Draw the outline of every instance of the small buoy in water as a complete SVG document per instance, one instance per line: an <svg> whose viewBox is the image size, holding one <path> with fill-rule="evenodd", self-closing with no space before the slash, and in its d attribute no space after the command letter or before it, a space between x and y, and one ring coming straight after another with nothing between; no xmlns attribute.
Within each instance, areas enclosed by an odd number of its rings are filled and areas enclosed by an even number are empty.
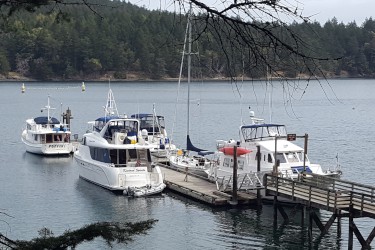
<svg viewBox="0 0 375 250"><path fill-rule="evenodd" d="M82 87L81 85L82 91L83 93L85 90L85 85L83 81L82 83Z"/></svg>
<svg viewBox="0 0 375 250"><path fill-rule="evenodd" d="M25 91L25 86L23 82L21 89L21 92L24 93Z"/></svg>

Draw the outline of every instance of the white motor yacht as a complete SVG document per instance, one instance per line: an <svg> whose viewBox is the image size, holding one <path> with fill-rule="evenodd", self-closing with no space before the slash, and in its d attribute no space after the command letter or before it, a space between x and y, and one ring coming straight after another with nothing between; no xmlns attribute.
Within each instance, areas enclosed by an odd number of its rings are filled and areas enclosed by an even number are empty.
<svg viewBox="0 0 375 250"><path fill-rule="evenodd" d="M79 145L78 150L74 152L74 156L79 168L79 176L83 179L113 191L121 191L123 194L136 197L156 194L162 192L165 186L160 168L152 162L150 151L152 147L146 144L142 138L140 132L139 122L137 119L119 118L109 119L100 132L94 130L83 135L83 143Z"/></svg>
<svg viewBox="0 0 375 250"><path fill-rule="evenodd" d="M255 118L253 110L250 112L252 123L249 125L242 125L239 130L240 134L240 141L233 140L227 141L217 140L216 165L206 171L210 178L215 178L233 175L234 155L234 146L236 146L237 152L237 174L247 174L259 172L270 172L275 171L284 177L293 178L297 178L299 173L311 173L333 177L339 177L342 173L338 165L332 169L325 170L318 164L312 163L304 152L303 148L293 143L291 139L295 139L295 135L288 136L285 125L264 123L263 119ZM257 157L258 147L260 151L259 164L260 169L258 169L258 161Z"/></svg>
<svg viewBox="0 0 375 250"><path fill-rule="evenodd" d="M22 131L21 139L26 147L26 151L32 153L44 155L67 155L73 152L73 146L70 140L71 133L69 124L62 123L56 118L50 116L50 110L55 109L50 107L50 101L48 96L48 104L42 110L47 110L47 115L29 119L26 120L26 128Z"/></svg>

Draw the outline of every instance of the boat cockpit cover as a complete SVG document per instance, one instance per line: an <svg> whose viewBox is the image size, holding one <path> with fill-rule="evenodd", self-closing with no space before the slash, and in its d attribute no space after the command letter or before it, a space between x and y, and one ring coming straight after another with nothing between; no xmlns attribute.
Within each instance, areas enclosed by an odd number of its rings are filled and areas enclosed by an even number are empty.
<svg viewBox="0 0 375 250"><path fill-rule="evenodd" d="M48 122L48 117L46 116L42 116L44 117L38 117L34 118L35 123L38 124L60 124L59 120L55 119L57 118L52 117L51 116L49 121Z"/></svg>
<svg viewBox="0 0 375 250"><path fill-rule="evenodd" d="M264 139L268 139L273 138L276 136L285 136L287 135L285 125L277 124L253 124L251 125L245 125L240 127L241 135L241 140L250 141L250 140L259 139L263 140Z"/></svg>
<svg viewBox="0 0 375 250"><path fill-rule="evenodd" d="M100 117L95 120L95 121L99 121L107 123L105 122L109 121L113 119L117 119L120 117L116 116L106 116L104 117Z"/></svg>
<svg viewBox="0 0 375 250"><path fill-rule="evenodd" d="M241 127L244 128L252 128L267 127L283 127L286 125L278 124L253 124L251 125L245 125Z"/></svg>
<svg viewBox="0 0 375 250"><path fill-rule="evenodd" d="M131 115L131 118L136 119L142 119L146 117L151 117L152 119L153 115L154 114L139 113L140 114L135 114ZM159 116L155 116L159 118L164 117L159 115L157 115Z"/></svg>

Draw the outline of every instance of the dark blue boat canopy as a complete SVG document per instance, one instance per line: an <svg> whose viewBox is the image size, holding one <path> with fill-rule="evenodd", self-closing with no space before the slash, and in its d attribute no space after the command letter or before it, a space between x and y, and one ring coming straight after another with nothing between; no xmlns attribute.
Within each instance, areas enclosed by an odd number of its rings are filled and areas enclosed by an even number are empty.
<svg viewBox="0 0 375 250"><path fill-rule="evenodd" d="M46 116L42 116L44 117L38 117L34 118L34 120L36 123L37 124L60 124L59 120L53 117L50 117L50 119L48 122L48 117Z"/></svg>
<svg viewBox="0 0 375 250"><path fill-rule="evenodd" d="M278 124L254 124L250 125L245 125L241 127L244 128L255 128L270 127L277 127L284 126L286 125Z"/></svg>
<svg viewBox="0 0 375 250"><path fill-rule="evenodd" d="M114 119L118 119L121 117L117 116L107 116L103 117L100 117L95 120L96 121L103 122L107 123L106 122L111 120Z"/></svg>
<svg viewBox="0 0 375 250"><path fill-rule="evenodd" d="M141 113L137 114L135 114L131 115L131 118L136 119L142 119L146 117L153 117L153 114ZM164 117L162 116L158 115L155 117Z"/></svg>

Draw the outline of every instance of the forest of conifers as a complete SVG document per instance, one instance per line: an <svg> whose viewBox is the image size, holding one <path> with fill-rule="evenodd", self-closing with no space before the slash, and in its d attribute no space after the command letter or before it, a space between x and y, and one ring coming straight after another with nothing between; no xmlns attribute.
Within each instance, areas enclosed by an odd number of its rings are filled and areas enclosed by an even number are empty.
<svg viewBox="0 0 375 250"><path fill-rule="evenodd" d="M161 11L152 11L123 2L107 1L102 0L103 7L94 12L86 6L61 6L62 13L40 9L35 12L20 11L0 20L0 76L11 78L12 74L38 80L87 80L108 77L115 79L130 79L135 76L139 79L162 79L178 77L186 25L186 18L177 14ZM289 28L301 37L310 46L301 48L303 53L316 57L338 59L317 61L318 65L328 77L342 76L353 77L375 77L375 20L369 18L362 24L351 23L343 24L333 18L323 25L317 22L290 24ZM199 63L195 64L204 78L219 78L239 75L243 73L248 77L260 78L265 76L264 65L257 65L255 59L253 65L243 65L243 55L232 55L228 57L237 59L229 63L227 54L223 52L223 44L212 42L219 35L206 27L206 29L195 42L194 50ZM282 58L278 57L272 63L277 70L287 77L295 77L305 74L303 67L296 67L285 62L292 59L288 57ZM111 4L116 4L116 8L111 8Z"/></svg>

